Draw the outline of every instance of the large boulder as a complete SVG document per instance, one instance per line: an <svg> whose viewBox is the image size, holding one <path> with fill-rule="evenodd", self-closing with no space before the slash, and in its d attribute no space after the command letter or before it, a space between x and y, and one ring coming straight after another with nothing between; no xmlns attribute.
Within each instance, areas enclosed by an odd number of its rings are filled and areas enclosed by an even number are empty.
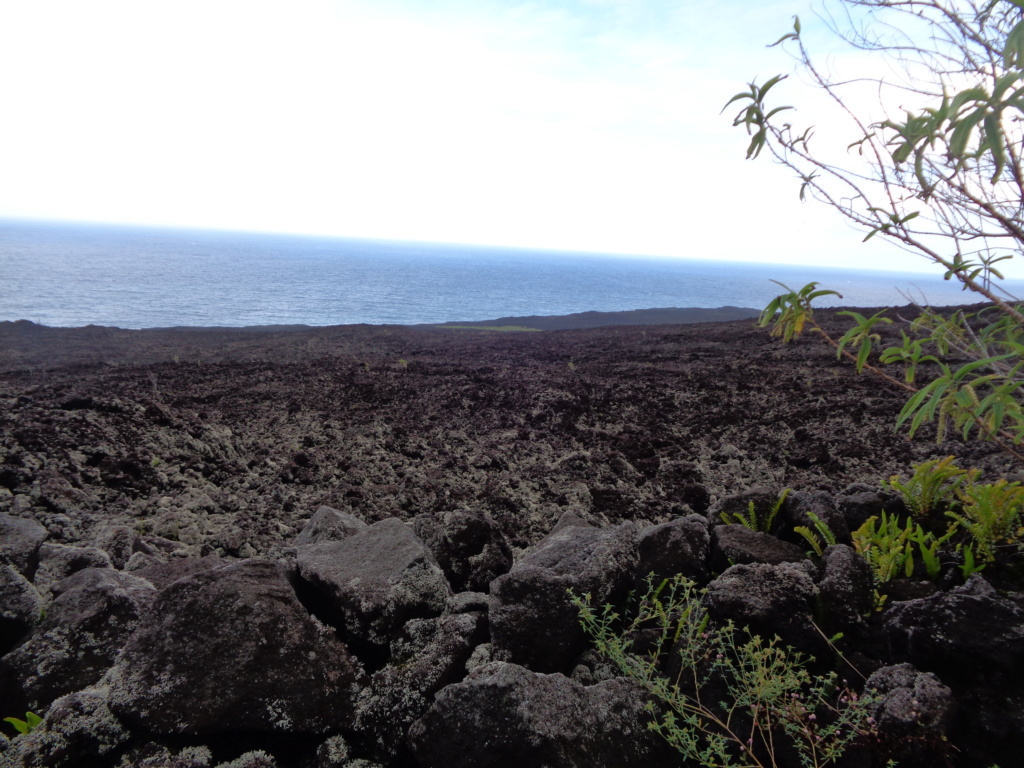
<svg viewBox="0 0 1024 768"><path fill-rule="evenodd" d="M266 561L252 560L176 580L158 594L152 609L126 645L110 676L112 709L123 718L150 731L167 734L204 734L235 730L301 733L321 733L349 726L354 713L354 699L364 682L363 672L333 631L308 614L297 598L282 566Z"/></svg>
<svg viewBox="0 0 1024 768"><path fill-rule="evenodd" d="M43 598L30 582L18 571L7 563L0 566L0 656L11 650L19 640L26 636L40 620L44 606Z"/></svg>
<svg viewBox="0 0 1024 768"><path fill-rule="evenodd" d="M695 513L675 520L643 529L638 536L639 576L641 580L650 577L657 582L680 573L693 581L704 582L708 577L708 561L710 550L710 536L706 519Z"/></svg>
<svg viewBox="0 0 1024 768"><path fill-rule="evenodd" d="M0 513L0 563L9 564L25 577L31 580L34 576L38 561L39 549L48 534L46 529L36 521Z"/></svg>
<svg viewBox="0 0 1024 768"><path fill-rule="evenodd" d="M658 768L679 765L679 755L647 728L651 715L644 709L649 696L637 685L622 678L585 687L559 674L537 674L517 665L498 662L483 666L462 682L442 689L429 711L410 728L409 741L416 758L424 768L520 768L524 766L545 766L549 768L577 768L581 766L603 766L607 768Z"/></svg>
<svg viewBox="0 0 1024 768"><path fill-rule="evenodd" d="M441 615L452 592L443 572L428 549L416 536L410 527L396 518L389 518L378 522L341 541L327 541L300 548L297 560L298 574L314 591L324 616L339 629L346 641L372 656L386 653L392 639L406 622L415 618L426 618Z"/></svg>
<svg viewBox="0 0 1024 768"><path fill-rule="evenodd" d="M44 708L56 698L96 683L110 667L153 600L156 591L148 581L107 568L90 568L76 573L50 586L55 599L48 609L45 618L30 637L0 660L0 677L18 690L20 698L32 709Z"/></svg>
<svg viewBox="0 0 1024 768"><path fill-rule="evenodd" d="M737 627L748 628L755 634L770 637L777 635L786 644L811 655L823 655L827 653L827 645L813 623L812 610L818 591L810 572L814 567L808 562L802 565L798 563L734 565L710 583L704 601L710 616L717 621L732 620Z"/></svg>
<svg viewBox="0 0 1024 768"><path fill-rule="evenodd" d="M550 534L518 561L511 571L495 580L491 585L490 622L494 658L510 661L538 672L569 671L571 662L586 648L586 639L579 622L579 613L570 600L569 589L579 595L590 594L595 604L621 601L634 583L638 562L636 524L627 522L615 527L599 528L576 526L563 527Z"/></svg>
<svg viewBox="0 0 1024 768"><path fill-rule="evenodd" d="M406 735L411 724L426 713L438 690L462 679L466 673L466 664L475 647L487 638L486 617L481 612L447 614L440 618L410 620L392 646L392 656L388 664L373 675L368 686L360 694L357 704L356 730L372 752L388 762L407 752Z"/></svg>
<svg viewBox="0 0 1024 768"><path fill-rule="evenodd" d="M909 662L920 669L934 672L948 682L960 681L1001 680L1004 684L1009 678L1024 675L1024 601L1002 597L980 574L973 574L966 584L947 593L894 603L883 615L883 630L891 656L896 660Z"/></svg>
<svg viewBox="0 0 1024 768"><path fill-rule="evenodd" d="M505 536L493 520L485 513L468 511L452 511L437 515L418 515L412 523L416 534L428 547L443 570L455 592L469 591L488 592L491 581L510 570L513 562L512 551Z"/></svg>

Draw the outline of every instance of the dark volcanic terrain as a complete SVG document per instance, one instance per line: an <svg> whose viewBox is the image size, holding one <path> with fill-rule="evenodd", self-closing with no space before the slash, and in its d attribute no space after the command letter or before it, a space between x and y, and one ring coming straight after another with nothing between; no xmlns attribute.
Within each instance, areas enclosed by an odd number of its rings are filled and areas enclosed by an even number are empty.
<svg viewBox="0 0 1024 768"><path fill-rule="evenodd" d="M36 731L19 736L3 723L0 768L676 768L681 757L650 731L649 693L594 652L569 592L625 611L631 592L680 573L705 591L683 611L704 639L732 625L790 645L849 682L851 693L828 682L829 708L861 698L861 719L839 768L882 768L895 756L902 768L1011 766L1024 748L1024 572L1017 550L971 575L953 544L882 584L850 535L872 518L909 512L880 482L926 459L954 454L992 480L1018 471L992 444L912 441L893 430L905 394L853 369L813 334L784 346L748 320L515 332L473 328L369 327L123 330L108 328L50 329L26 322L0 323L0 720L31 711L44 717ZM794 690L780 708L737 707L738 734L765 713L789 713L814 740L835 718L834 709L806 710ZM772 746L784 729L767 724L761 742L736 742L729 748L779 768L804 766L796 752ZM797 530L814 522L827 526L833 544L812 554ZM730 516L754 510L769 531L752 531ZM630 647L645 649L660 636L644 628L630 635ZM837 337L846 320L826 310L817 317ZM667 639L662 673L686 656Z"/></svg>
<svg viewBox="0 0 1024 768"><path fill-rule="evenodd" d="M1002 457L989 445L936 445L926 438L911 442L892 428L904 395L870 376L859 376L820 340L809 336L785 347L747 320L679 326L629 326L537 333L429 330L382 326L346 326L289 330L195 330L125 331L110 328L50 329L24 322L0 324L0 510L36 517L59 542L87 540L95 526L114 522L189 545L191 552L250 556L289 541L322 503L350 511L367 521L464 508L489 512L518 547L536 541L569 509L600 525L627 520L662 522L689 508L701 514L714 499L755 486L836 491L853 482L875 483L928 457L958 453L966 464L1001 467ZM839 329L845 320L825 311L819 317Z"/></svg>

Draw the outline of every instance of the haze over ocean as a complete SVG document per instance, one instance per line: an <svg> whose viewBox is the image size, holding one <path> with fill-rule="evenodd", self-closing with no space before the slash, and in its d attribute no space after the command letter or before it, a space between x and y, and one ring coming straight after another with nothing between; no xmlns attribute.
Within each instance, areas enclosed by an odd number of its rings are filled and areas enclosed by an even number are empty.
<svg viewBox="0 0 1024 768"><path fill-rule="evenodd" d="M0 320L27 319L47 326L70 327L92 324L125 328L299 324L409 324L483 320L509 316L548 315L670 307L763 307L779 290L772 278L796 288L812 280L843 293L843 300L821 301L822 306L874 306L907 304L899 290L925 296L932 305L964 304L972 299L938 274L909 274L814 267L699 260L678 260L466 246L247 233L161 229L84 224L0 221Z"/></svg>

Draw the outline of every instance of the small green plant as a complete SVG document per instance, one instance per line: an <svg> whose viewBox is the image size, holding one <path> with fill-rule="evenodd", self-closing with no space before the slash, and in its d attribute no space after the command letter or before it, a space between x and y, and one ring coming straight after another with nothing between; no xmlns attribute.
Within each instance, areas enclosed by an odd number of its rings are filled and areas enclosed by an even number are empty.
<svg viewBox="0 0 1024 768"><path fill-rule="evenodd" d="M923 529L921 525L909 519L902 523L896 515L890 516L883 511L881 519L874 515L852 534L855 550L867 560L871 568L875 585L875 608L881 610L886 598L881 594L879 587L902 574L909 578L915 569L915 552L919 555L931 580L937 578L941 568L939 557L940 548L952 538L959 528L952 524L941 537Z"/></svg>
<svg viewBox="0 0 1024 768"><path fill-rule="evenodd" d="M25 720L14 717L10 717L4 718L4 721L11 724L18 733L22 735L30 733L37 728L43 719L31 711L25 713Z"/></svg>
<svg viewBox="0 0 1024 768"><path fill-rule="evenodd" d="M828 526L818 515L813 512L808 512L808 517L810 518L815 530L813 531L807 526L798 526L794 527L794 532L802 536L811 546L814 552L819 558L823 556L825 547L837 544L836 536Z"/></svg>
<svg viewBox="0 0 1024 768"><path fill-rule="evenodd" d="M865 558L871 567L876 584L885 583L891 580L903 572L908 576L913 572L912 547L911 537L914 532L913 522L909 521L903 526L896 515L890 516L883 511L880 520L876 515L870 518L852 534L855 550Z"/></svg>
<svg viewBox="0 0 1024 768"><path fill-rule="evenodd" d="M986 564L979 564L975 557L973 545L968 544L960 548L963 558L963 562L960 567L962 575L965 580L969 578L972 574L984 570Z"/></svg>
<svg viewBox="0 0 1024 768"><path fill-rule="evenodd" d="M724 524L739 524L755 532L770 533L781 508L790 492L788 488L783 490L778 499L774 502L765 515L759 515L752 500L748 504L747 514L722 512L720 518Z"/></svg>
<svg viewBox="0 0 1024 768"><path fill-rule="evenodd" d="M1019 482L1008 482L1003 478L994 483L971 485L961 490L962 514L951 511L945 513L968 531L977 547L977 554L983 562L994 562L998 547L1016 545L1024 538L1022 527L1022 510L1024 506L1024 491Z"/></svg>
<svg viewBox="0 0 1024 768"><path fill-rule="evenodd" d="M817 768L834 765L857 737L871 733L871 697L858 695L839 683L834 674L814 675L806 668L806 658L775 638L767 640L736 628L730 621L721 626L712 622L701 602L704 592L681 575L657 584L650 581L632 620L625 623L610 605L595 609L589 595L571 597L579 611L582 625L600 653L617 666L621 673L642 685L653 696L648 708L655 718L649 726L679 752L686 763L711 768L773 768L780 752L797 752L804 767ZM657 637L647 653L635 649L633 639L643 630L656 630ZM671 660L678 671L671 679L664 673Z"/></svg>
<svg viewBox="0 0 1024 768"><path fill-rule="evenodd" d="M890 477L887 485L901 497L912 515L916 518L926 518L940 507L953 501L959 489L974 482L980 473L977 469L963 470L955 465L953 456L923 462L914 466L911 476L904 482L897 474Z"/></svg>

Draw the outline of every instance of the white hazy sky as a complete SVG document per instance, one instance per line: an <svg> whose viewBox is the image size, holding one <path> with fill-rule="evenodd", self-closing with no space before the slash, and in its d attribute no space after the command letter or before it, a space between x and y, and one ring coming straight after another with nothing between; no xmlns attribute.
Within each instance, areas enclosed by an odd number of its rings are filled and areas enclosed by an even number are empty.
<svg viewBox="0 0 1024 768"><path fill-rule="evenodd" d="M807 0L434 0L5 0L0 8L0 215L486 244L633 254L771 261L891 269L929 269L924 261L862 239L828 210L797 202L798 184L781 166L743 160L747 137L719 110L746 82L792 68L787 54L764 46L789 30L797 13L813 45L813 10ZM807 90L792 77L780 97L798 103Z"/></svg>

